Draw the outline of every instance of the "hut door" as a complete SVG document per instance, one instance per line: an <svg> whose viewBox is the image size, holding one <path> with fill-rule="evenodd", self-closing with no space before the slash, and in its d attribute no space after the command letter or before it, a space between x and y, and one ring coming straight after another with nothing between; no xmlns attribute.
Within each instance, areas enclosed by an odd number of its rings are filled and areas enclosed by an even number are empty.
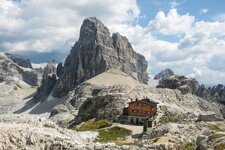
<svg viewBox="0 0 225 150"><path fill-rule="evenodd" d="M152 121L148 121L148 127L152 127Z"/></svg>
<svg viewBox="0 0 225 150"><path fill-rule="evenodd" d="M139 124L139 118L136 118L136 124Z"/></svg>
<svg viewBox="0 0 225 150"><path fill-rule="evenodd" d="M131 123L135 122L133 121L133 117L131 117Z"/></svg>

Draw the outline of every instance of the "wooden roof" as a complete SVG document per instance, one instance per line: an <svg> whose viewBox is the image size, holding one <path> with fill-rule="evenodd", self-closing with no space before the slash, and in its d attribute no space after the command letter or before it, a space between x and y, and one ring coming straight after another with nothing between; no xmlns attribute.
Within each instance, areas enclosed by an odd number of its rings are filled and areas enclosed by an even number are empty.
<svg viewBox="0 0 225 150"><path fill-rule="evenodd" d="M137 102L144 103L152 105L154 105L154 106L158 104L159 103L155 101L147 98L139 100L138 100L130 102L130 103Z"/></svg>

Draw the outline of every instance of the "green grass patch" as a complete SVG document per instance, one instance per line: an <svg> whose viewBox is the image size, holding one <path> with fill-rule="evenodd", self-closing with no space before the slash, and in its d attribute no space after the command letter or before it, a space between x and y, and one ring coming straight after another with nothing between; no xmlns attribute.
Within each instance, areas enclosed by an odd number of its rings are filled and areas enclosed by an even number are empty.
<svg viewBox="0 0 225 150"><path fill-rule="evenodd" d="M217 124L207 124L206 127L210 130L215 131L219 131L217 132L222 131L224 130L219 127L221 125Z"/></svg>
<svg viewBox="0 0 225 150"><path fill-rule="evenodd" d="M214 140L225 136L225 134L214 134L208 137L208 141L211 142Z"/></svg>
<svg viewBox="0 0 225 150"><path fill-rule="evenodd" d="M185 145L183 150L195 150L196 148L196 144L194 143L189 143L185 144Z"/></svg>
<svg viewBox="0 0 225 150"><path fill-rule="evenodd" d="M224 150L225 148L225 143L220 143L222 144L216 145L215 150Z"/></svg>
<svg viewBox="0 0 225 150"><path fill-rule="evenodd" d="M132 131L121 127L116 126L105 130L99 130L99 135L97 139L96 138L96 142L103 142L101 143L109 142L122 143L122 140L123 142L126 138L126 137L131 135L132 133Z"/></svg>
<svg viewBox="0 0 225 150"><path fill-rule="evenodd" d="M90 120L86 122L81 124L74 128L76 131L91 131L101 129L106 127L110 127L111 125L111 123L105 119L100 119L102 120Z"/></svg>
<svg viewBox="0 0 225 150"><path fill-rule="evenodd" d="M52 125L46 124L42 125L47 128L56 128Z"/></svg>

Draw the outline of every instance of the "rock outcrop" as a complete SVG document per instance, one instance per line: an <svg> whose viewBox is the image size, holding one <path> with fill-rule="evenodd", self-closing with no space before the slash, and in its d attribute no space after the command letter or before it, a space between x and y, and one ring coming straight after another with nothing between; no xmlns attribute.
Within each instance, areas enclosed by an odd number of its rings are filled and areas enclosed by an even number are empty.
<svg viewBox="0 0 225 150"><path fill-rule="evenodd" d="M35 102L39 102L40 100L42 102L51 94L52 90L54 87L57 80L57 70L56 65L54 61L52 61L48 63L44 70L44 71L43 75L42 80L40 88L39 86L36 93L33 99L34 99Z"/></svg>
<svg viewBox="0 0 225 150"><path fill-rule="evenodd" d="M156 87L161 88L177 89L179 90L183 93L181 94L186 94L188 93L193 94L197 91L199 86L198 82L194 79L185 77L185 76L174 75L167 78L166 78L159 80L158 86Z"/></svg>
<svg viewBox="0 0 225 150"><path fill-rule="evenodd" d="M223 118L220 116L218 116L214 113L216 112L207 111L205 112L201 112L198 116L198 121L223 121Z"/></svg>
<svg viewBox="0 0 225 150"><path fill-rule="evenodd" d="M171 69L167 68L164 70L163 70L154 77L155 80L166 79L167 79L172 76L175 75L173 71Z"/></svg>
<svg viewBox="0 0 225 150"><path fill-rule="evenodd" d="M143 56L139 54L134 51L131 45L126 37L122 36L118 33L114 33L112 37L111 37L108 29L101 21L94 17L91 17L84 20L81 27L79 40L75 44L72 49L64 64L63 72L59 80L54 88L54 96L60 97L66 94L75 87L81 83L109 69L114 68L118 69L128 74L132 77L143 83L147 84L148 80L147 66L147 62Z"/></svg>
<svg viewBox="0 0 225 150"><path fill-rule="evenodd" d="M217 101L222 103L225 104L225 86L221 84L216 85L218 86L214 86L210 88L209 89L213 100L217 100Z"/></svg>
<svg viewBox="0 0 225 150"><path fill-rule="evenodd" d="M219 102L223 104L225 104L225 86L221 84L219 84L215 86L209 87L204 86L206 85L200 85L196 80L192 78L188 78L184 76L176 75L173 71L169 69L166 69L157 74L154 79L159 79L159 81L157 87L158 88L162 88L177 89L181 91L183 95L184 94L188 94L186 93L194 94L202 98L207 100L211 100Z"/></svg>

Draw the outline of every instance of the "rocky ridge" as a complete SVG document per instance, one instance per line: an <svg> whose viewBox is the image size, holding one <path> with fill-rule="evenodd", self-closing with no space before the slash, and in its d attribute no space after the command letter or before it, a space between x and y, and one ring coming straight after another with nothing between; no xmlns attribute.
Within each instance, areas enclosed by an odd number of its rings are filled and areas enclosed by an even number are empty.
<svg viewBox="0 0 225 150"><path fill-rule="evenodd" d="M217 101L223 104L225 104L225 86L221 84L218 84L218 85L210 87L207 87L203 85L202 84L196 92L196 96L197 95L203 98L208 100L212 100Z"/></svg>
<svg viewBox="0 0 225 150"><path fill-rule="evenodd" d="M12 55L1 53L0 54L0 104L1 102L0 109L0 114L8 113L12 113L16 108L19 104L23 103L23 99L30 96L31 95L35 92L37 83L37 76L34 70L30 68L23 68L26 66L20 66L18 62L18 65L16 60L15 63L11 58ZM26 60L21 59L23 58L16 57L19 62L26 62L30 65L27 66L31 66L31 64Z"/></svg>
<svg viewBox="0 0 225 150"><path fill-rule="evenodd" d="M156 75L154 79L159 79L158 86L156 87L161 88L177 89L179 90L183 93L181 94L185 94L189 93L194 94L204 99L209 100L220 102L220 103L225 104L225 86L221 84L219 84L215 86L209 87L204 86L206 85L201 85L193 78L188 78L184 76L176 75L174 74L172 70L168 69L163 70L163 71Z"/></svg>

